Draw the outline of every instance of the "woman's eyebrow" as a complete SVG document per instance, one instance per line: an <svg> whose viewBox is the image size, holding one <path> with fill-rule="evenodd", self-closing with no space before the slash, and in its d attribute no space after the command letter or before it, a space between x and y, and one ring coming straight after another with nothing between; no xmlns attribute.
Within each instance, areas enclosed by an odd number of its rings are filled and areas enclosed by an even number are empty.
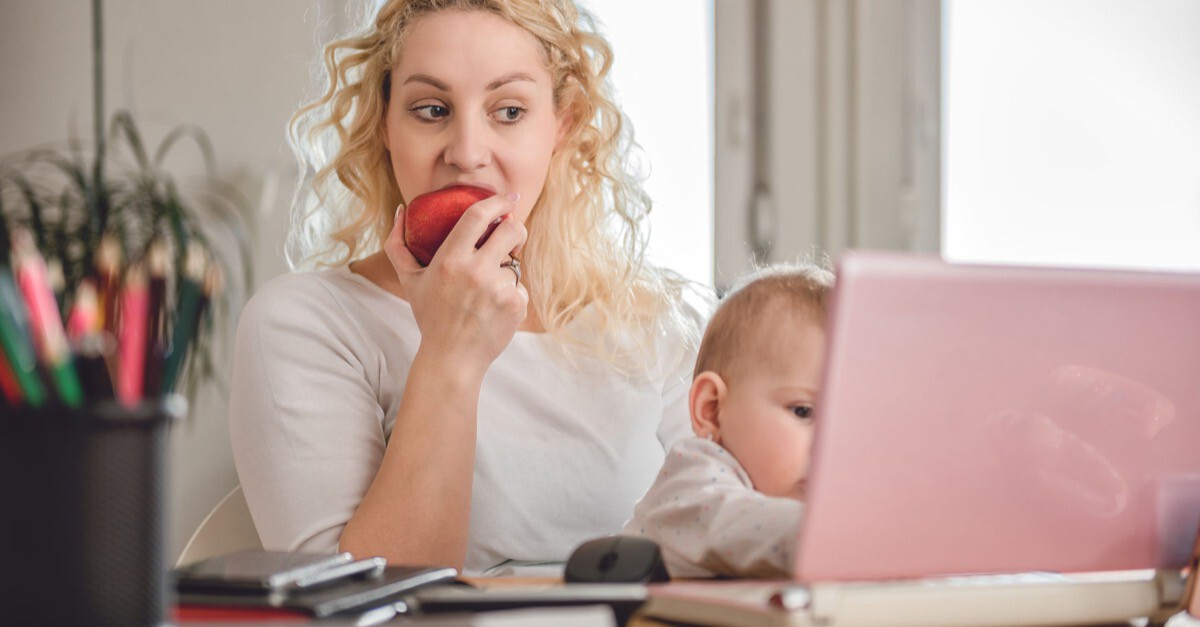
<svg viewBox="0 0 1200 627"><path fill-rule="evenodd" d="M402 84L406 85L413 82L419 82L428 84L442 91L450 91L449 87L443 82L431 76L422 74L413 74L406 79Z"/></svg>
<svg viewBox="0 0 1200 627"><path fill-rule="evenodd" d="M515 72L503 76L493 81L486 86L486 91L493 91L509 83L520 81L536 82L536 80L526 73L519 72ZM406 85L410 83L417 82L428 84L439 90L448 92L451 91L447 84L429 75L423 74L412 74L402 84Z"/></svg>
<svg viewBox="0 0 1200 627"><path fill-rule="evenodd" d="M503 76L488 84L486 88L488 91L492 91L508 83L519 81L523 81L536 82L535 79L527 74L519 72L515 72Z"/></svg>

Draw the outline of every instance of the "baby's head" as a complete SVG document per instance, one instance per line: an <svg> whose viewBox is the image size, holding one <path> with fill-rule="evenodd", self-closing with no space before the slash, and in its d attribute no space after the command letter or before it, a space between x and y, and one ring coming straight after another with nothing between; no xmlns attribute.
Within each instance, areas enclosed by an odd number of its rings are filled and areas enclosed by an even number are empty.
<svg viewBox="0 0 1200 627"><path fill-rule="evenodd" d="M709 437L729 451L747 471L757 491L770 495L803 499L813 430L812 415L821 373L825 339L825 301L835 279L830 271L808 264L770 266L745 277L724 298L710 322L701 343L689 401L693 429L697 436Z"/></svg>

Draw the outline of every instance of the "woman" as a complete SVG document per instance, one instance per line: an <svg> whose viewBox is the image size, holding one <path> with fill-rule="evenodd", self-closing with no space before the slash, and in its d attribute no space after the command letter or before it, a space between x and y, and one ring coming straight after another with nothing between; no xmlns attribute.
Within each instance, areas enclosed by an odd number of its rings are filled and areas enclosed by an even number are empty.
<svg viewBox="0 0 1200 627"><path fill-rule="evenodd" d="M561 562L584 539L618 531L660 468L664 449L689 433L686 395L697 335L697 314L682 304L684 280L643 263L643 220L650 204L628 164L629 139L605 78L612 58L607 44L570 0L392 0L362 33L326 47L327 91L293 118L292 137L304 163L314 168L311 202L300 205L289 251L301 264L326 268L279 278L262 287L244 310L238 331L231 402L231 428L238 473L265 547L381 555L396 563L454 565L469 573L529 572L525 566ZM403 214L409 198L456 184L480 186L496 194L471 206L426 268L404 246ZM473 246L496 219L501 223L480 248Z"/></svg>

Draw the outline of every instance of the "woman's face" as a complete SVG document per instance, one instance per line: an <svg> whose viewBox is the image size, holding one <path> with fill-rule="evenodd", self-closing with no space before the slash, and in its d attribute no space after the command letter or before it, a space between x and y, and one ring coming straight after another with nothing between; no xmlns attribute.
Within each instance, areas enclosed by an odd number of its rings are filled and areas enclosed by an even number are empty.
<svg viewBox="0 0 1200 627"><path fill-rule="evenodd" d="M516 192L521 196L514 216L524 224L542 190L562 126L554 108L551 76L544 66L539 42L527 31L489 12L449 10L423 17L409 26L408 37L392 70L392 82L385 122L385 141L398 187L405 199L456 184L476 185L500 194Z"/></svg>

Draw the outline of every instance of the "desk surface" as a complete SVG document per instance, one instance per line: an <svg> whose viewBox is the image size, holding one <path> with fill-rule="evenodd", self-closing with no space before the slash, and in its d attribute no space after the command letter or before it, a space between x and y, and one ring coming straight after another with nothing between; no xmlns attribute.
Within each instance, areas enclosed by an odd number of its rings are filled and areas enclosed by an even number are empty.
<svg viewBox="0 0 1200 627"><path fill-rule="evenodd" d="M556 588L564 585L560 578L544 577L480 578L465 578L469 583L483 589L516 589L520 588L533 589ZM182 617L179 622L190 627L210 624L216 627L229 627L228 618L222 619L216 616L198 615ZM649 618L638 613L626 624L632 627L668 627L674 623ZM1167 627L1200 627L1200 620L1192 619L1182 614L1171 618ZM1144 620L1101 627L1131 627L1146 624ZM552 620L552 608L547 608L546 618ZM433 618L430 624L442 624L441 619ZM489 624L490 621L482 620L479 624ZM270 620L267 616L262 616L262 620ZM473 620L461 624L474 624ZM276 622L263 624L281 624ZM324 624L340 624L338 623L320 623Z"/></svg>
<svg viewBox="0 0 1200 627"><path fill-rule="evenodd" d="M561 578L509 577L507 578L467 578L467 581L483 589L492 589L542 587L558 587L564 585ZM626 624L630 627L669 627L678 623L658 620L645 616L639 612ZM1200 619L1193 618L1182 612L1170 619L1167 623L1167 627L1200 627ZM1093 627L1144 627L1148 622L1144 619L1132 621L1091 626Z"/></svg>

